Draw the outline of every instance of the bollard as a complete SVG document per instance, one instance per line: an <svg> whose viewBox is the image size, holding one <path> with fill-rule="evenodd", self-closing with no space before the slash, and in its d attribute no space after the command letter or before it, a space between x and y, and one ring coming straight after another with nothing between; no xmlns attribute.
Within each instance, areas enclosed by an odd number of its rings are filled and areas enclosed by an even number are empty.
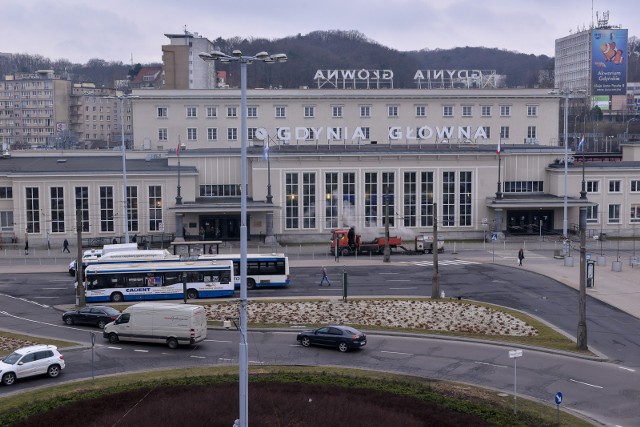
<svg viewBox="0 0 640 427"><path fill-rule="evenodd" d="M348 275L346 271L343 271L343 301L347 302L348 286Z"/></svg>

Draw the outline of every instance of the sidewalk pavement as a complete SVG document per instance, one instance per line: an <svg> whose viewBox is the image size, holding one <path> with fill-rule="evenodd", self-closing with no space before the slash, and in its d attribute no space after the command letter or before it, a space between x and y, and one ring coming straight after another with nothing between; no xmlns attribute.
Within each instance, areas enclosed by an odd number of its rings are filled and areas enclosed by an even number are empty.
<svg viewBox="0 0 640 427"><path fill-rule="evenodd" d="M465 242L446 245L444 254L439 254L439 261L459 260L483 263L492 263L527 270L549 277L575 289L579 289L580 279L580 255L576 242L572 242L572 263L565 259L556 257L561 248L560 243L552 241L518 240L514 238L509 241L502 241L498 243ZM587 294L623 311L640 319L640 266L632 266L629 261L636 253L635 242L629 241L620 242L610 241L606 243L589 241L587 245L587 254L594 261L601 261L601 265L595 265L594 286L586 289ZM288 254L291 267L321 267L326 266L330 273L335 267L373 265L383 265L383 257L379 255L369 255L341 257L337 260L329 254L327 245L318 246L310 245L291 245L275 247L260 246L254 243L248 246L249 252L258 253L278 252ZM32 250L29 256L20 251L2 251L0 258L0 273L67 272L68 265L74 254L44 250ZM428 254L409 256L394 251L391 256L391 264L423 261L431 261L434 256ZM520 247L524 248L525 256L522 267L517 266L517 254ZM221 248L221 253L238 253L239 249L232 246ZM620 271L614 271L612 263L620 260ZM640 243L637 254L640 255Z"/></svg>

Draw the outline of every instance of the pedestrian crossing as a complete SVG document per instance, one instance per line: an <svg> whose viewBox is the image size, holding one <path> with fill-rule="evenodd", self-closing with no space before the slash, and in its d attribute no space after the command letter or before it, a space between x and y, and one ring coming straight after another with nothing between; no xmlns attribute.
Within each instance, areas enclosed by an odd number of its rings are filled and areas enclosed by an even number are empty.
<svg viewBox="0 0 640 427"><path fill-rule="evenodd" d="M438 266L459 265L468 265L479 264L479 262L463 260L455 259L457 260L446 260L438 261ZM433 266L433 261L414 261L412 262L402 262L402 264L410 265L423 266Z"/></svg>

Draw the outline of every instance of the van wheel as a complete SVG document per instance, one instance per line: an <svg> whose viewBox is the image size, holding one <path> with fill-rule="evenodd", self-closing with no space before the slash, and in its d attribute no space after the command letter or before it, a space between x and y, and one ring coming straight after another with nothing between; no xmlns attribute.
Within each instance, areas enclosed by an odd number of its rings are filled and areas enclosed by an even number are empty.
<svg viewBox="0 0 640 427"><path fill-rule="evenodd" d="M56 364L49 366L49 368L47 370L47 375L51 378L53 378L58 377L61 371L60 366Z"/></svg>
<svg viewBox="0 0 640 427"><path fill-rule="evenodd" d="M198 299L199 295L197 290L193 289L189 289L187 292L187 298L190 299Z"/></svg>
<svg viewBox="0 0 640 427"><path fill-rule="evenodd" d="M254 279L249 278L248 280L247 278L247 289L255 289L256 285L256 283Z"/></svg>
<svg viewBox="0 0 640 427"><path fill-rule="evenodd" d="M110 333L108 337L109 341L109 343L114 344L118 343L119 341L119 339L116 333Z"/></svg>
<svg viewBox="0 0 640 427"><path fill-rule="evenodd" d="M167 339L167 344L170 349L176 349L178 346L178 341L174 338L171 338Z"/></svg>
<svg viewBox="0 0 640 427"><path fill-rule="evenodd" d="M112 294L110 299L111 299L112 302L122 302L123 300L123 296L121 293L117 292Z"/></svg>
<svg viewBox="0 0 640 427"><path fill-rule="evenodd" d="M15 381L16 377L14 373L13 372L9 372L2 376L2 383L7 386L13 385Z"/></svg>

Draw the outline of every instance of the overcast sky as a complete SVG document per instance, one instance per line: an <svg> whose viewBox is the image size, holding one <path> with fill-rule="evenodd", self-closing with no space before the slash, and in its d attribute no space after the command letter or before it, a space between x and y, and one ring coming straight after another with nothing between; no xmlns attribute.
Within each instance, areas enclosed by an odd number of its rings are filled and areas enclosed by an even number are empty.
<svg viewBox="0 0 640 427"><path fill-rule="evenodd" d="M51 59L67 59L75 63L84 63L93 58L131 63L161 62L161 46L168 43L165 33L182 33L185 29L213 40L217 38L248 37L273 39L320 30L356 30L379 44L402 51L473 46L499 48L531 54L554 56L554 40L588 26L596 17L596 12L610 11L609 23L629 29L629 36L640 36L640 2L636 0L349 0L192 0L184 2L177 0L1 0L0 52L38 54Z"/></svg>

